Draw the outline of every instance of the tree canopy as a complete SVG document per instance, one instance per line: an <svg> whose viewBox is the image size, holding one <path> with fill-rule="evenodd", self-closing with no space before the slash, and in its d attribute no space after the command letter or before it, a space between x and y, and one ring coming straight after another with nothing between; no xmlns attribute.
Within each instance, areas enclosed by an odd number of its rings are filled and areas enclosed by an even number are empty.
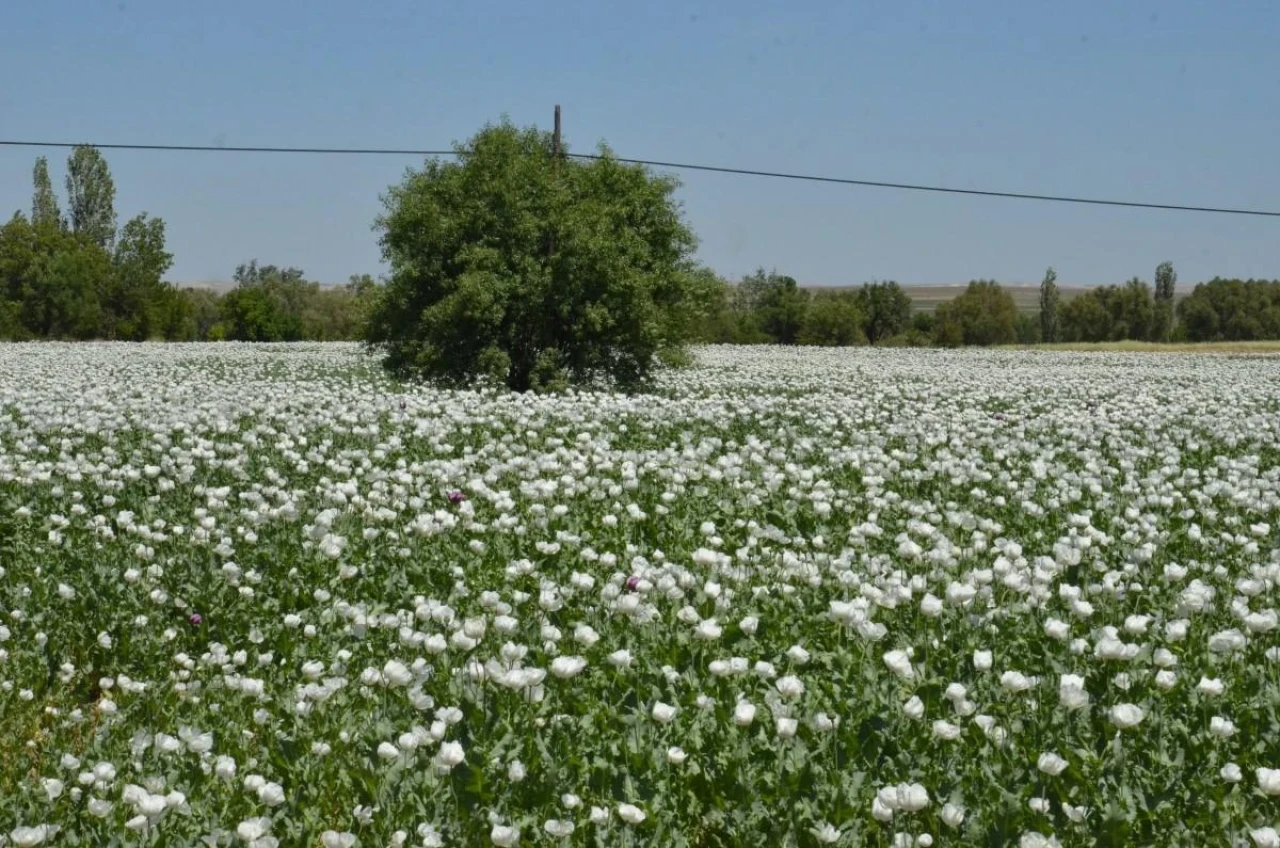
<svg viewBox="0 0 1280 848"><path fill-rule="evenodd" d="M1059 311L1061 299L1059 290L1056 282L1057 276L1056 272L1051 266L1046 272L1040 286L1039 299L1039 308L1040 338L1046 342L1054 342L1058 340L1060 328Z"/></svg>
<svg viewBox="0 0 1280 848"><path fill-rule="evenodd" d="M690 259L696 241L673 197L677 181L618 161L603 144L597 158L582 160L553 155L551 134L532 128L518 128L505 119L457 146L457 161L430 160L419 170L412 170L384 196L385 211L376 223L391 276L371 315L367 340L392 372L463 383L484 375L518 390L605 381L627 389L638 386L649 376L660 353L681 348L691 331L695 269Z"/></svg>
<svg viewBox="0 0 1280 848"><path fill-rule="evenodd" d="M1018 311L1012 296L992 279L971 281L963 293L952 301L940 305L937 310L935 337L943 345L983 346L1014 343L1018 337L1017 323Z"/></svg>
<svg viewBox="0 0 1280 848"><path fill-rule="evenodd" d="M901 333L906 330L911 320L912 312L912 301L897 282L889 281L867 283L858 290L857 304L864 318L866 336L873 344Z"/></svg>
<svg viewBox="0 0 1280 848"><path fill-rule="evenodd" d="M93 147L81 145L75 148L67 163L66 187L68 198L69 222L72 231L85 237L87 241L109 250L116 234L115 186L107 164L100 151ZM37 184L37 193L42 188Z"/></svg>

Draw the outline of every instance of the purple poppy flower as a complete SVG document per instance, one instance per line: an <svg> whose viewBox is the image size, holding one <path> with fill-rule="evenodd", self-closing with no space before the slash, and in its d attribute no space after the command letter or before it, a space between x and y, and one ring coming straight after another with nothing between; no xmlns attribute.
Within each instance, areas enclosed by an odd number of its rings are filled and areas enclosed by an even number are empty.
<svg viewBox="0 0 1280 848"><path fill-rule="evenodd" d="M202 626L203 618L199 613L194 613L189 616L188 621L191 626L196 627Z"/></svg>
<svg viewBox="0 0 1280 848"><path fill-rule="evenodd" d="M462 491L454 490L449 492L447 496L450 503L455 505L468 499Z"/></svg>
<svg viewBox="0 0 1280 848"><path fill-rule="evenodd" d="M635 575L631 575L627 580L625 585L628 592L633 592L637 591L640 580L639 576Z"/></svg>

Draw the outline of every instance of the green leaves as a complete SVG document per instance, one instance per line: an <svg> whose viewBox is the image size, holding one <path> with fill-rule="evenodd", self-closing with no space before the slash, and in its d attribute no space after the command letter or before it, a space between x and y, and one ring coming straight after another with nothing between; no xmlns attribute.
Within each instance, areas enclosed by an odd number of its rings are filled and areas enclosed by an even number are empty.
<svg viewBox="0 0 1280 848"><path fill-rule="evenodd" d="M503 123L485 128L462 146L458 162L429 162L386 193L386 211L378 220L384 254L393 269L388 289L370 318L367 342L384 353L387 368L398 375L428 377L459 386L505 366L504 383L517 390L561 391L566 385L609 382L630 390L649 378L659 351L685 341L694 285L684 266L695 243L672 197L675 182L604 156L594 160L552 160L548 134Z"/></svg>
<svg viewBox="0 0 1280 848"><path fill-rule="evenodd" d="M115 186L105 159L95 147L81 145L75 148L67 163L66 187L68 198L68 217L71 231L104 250L110 250L116 237L116 213L114 208Z"/></svg>

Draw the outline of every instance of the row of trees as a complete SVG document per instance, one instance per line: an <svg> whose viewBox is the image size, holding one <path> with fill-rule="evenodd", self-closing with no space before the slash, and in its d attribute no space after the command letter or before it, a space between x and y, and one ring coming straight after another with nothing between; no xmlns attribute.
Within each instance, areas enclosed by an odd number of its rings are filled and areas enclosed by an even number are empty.
<svg viewBox="0 0 1280 848"><path fill-rule="evenodd" d="M1124 340L1205 342L1280 339L1280 281L1224 279L1218 278L1199 284L1175 306L1176 271L1167 260L1156 267L1154 288L1136 276L1121 286L1111 285L1094 288L1065 303L1060 302L1054 270L1050 268L1041 285L1039 317L1042 341L1095 342Z"/></svg>
<svg viewBox="0 0 1280 848"><path fill-rule="evenodd" d="M1216 278L1206 283L1200 284L1178 304L1177 312L1178 320L1177 334L1189 341L1244 341L1280 339L1280 281L1224 279Z"/></svg>
<svg viewBox="0 0 1280 848"><path fill-rule="evenodd" d="M165 222L141 212L117 229L114 183L102 155L92 147L77 147L67 161L67 211L64 216L50 178L46 158L37 159L33 173L34 187L30 219L18 211L0 230L0 338L143 339L166 335L175 316L176 299L162 279L173 261L165 246Z"/></svg>
<svg viewBox="0 0 1280 848"><path fill-rule="evenodd" d="M734 286L718 278L705 288L712 291L698 329L698 339L705 342L747 344L765 343L834 346L862 345L911 346L946 346L1033 343L1039 339L1036 317L1020 313L1012 296L992 280L975 280L956 300L940 305L935 313L914 311L912 301L899 284L892 281L872 282L855 289L809 291L799 287L792 277L759 269Z"/></svg>
<svg viewBox="0 0 1280 848"><path fill-rule="evenodd" d="M354 276L345 287L323 287L305 279L302 270L249 263L236 269L234 289L224 294L202 289L179 289L163 279L173 262L165 244L165 221L142 212L117 229L114 181L102 153L91 146L75 147L67 162L65 214L52 184L46 158L37 158L33 171L33 193L29 217L19 210L0 229L0 339L218 340L277 341L358 339L377 285L369 275Z"/></svg>
<svg viewBox="0 0 1280 848"><path fill-rule="evenodd" d="M1057 286L1055 270L1049 268L1040 287L1039 311L1023 313L1010 293L993 280L973 280L962 294L933 312L913 312L911 300L896 282L875 282L854 290L804 290L792 277L759 269L732 286L705 269L707 298L696 338L706 343L832 345L982 346L1049 342L1172 341L1222 341L1280 339L1280 281L1216 279L1199 285L1175 305L1176 272L1170 262L1162 262L1155 271L1155 287L1136 277L1123 284L1098 286L1065 301Z"/></svg>
<svg viewBox="0 0 1280 848"><path fill-rule="evenodd" d="M235 287L222 297L207 291L195 296L207 305L197 333L197 340L238 340L263 342L356 340L361 338L378 286L370 275L353 275L344 287L325 287L307 280L300 269L258 265L255 260L237 268L234 275Z"/></svg>
<svg viewBox="0 0 1280 848"><path fill-rule="evenodd" d="M1047 342L1092 342L1134 340L1160 342L1170 341L1175 330L1174 292L1177 278L1172 263L1165 261L1158 265L1155 274L1155 288L1135 276L1121 286L1109 285L1093 288L1065 303L1061 302L1054 269L1048 269L1040 289L1040 340Z"/></svg>
<svg viewBox="0 0 1280 848"><path fill-rule="evenodd" d="M800 287L794 278L761 268L732 285L704 267L699 270L702 317L695 329L696 339L709 343L754 344L764 343L841 346L899 341L912 329L913 309L911 299L895 281L869 283L856 290L807 290Z"/></svg>

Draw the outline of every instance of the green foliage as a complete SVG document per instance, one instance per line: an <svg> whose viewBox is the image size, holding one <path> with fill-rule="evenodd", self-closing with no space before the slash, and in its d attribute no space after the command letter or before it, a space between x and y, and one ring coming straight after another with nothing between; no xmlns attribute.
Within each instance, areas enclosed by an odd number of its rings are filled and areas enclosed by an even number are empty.
<svg viewBox="0 0 1280 848"><path fill-rule="evenodd" d="M26 325L34 329L36 335L46 338L83 340L97 337L103 313L100 295L111 283L113 269L111 255L96 243L72 235L61 245L37 258L32 281L32 296L24 304Z"/></svg>
<svg viewBox="0 0 1280 848"><path fill-rule="evenodd" d="M1099 296L1096 291L1090 291L1064 303L1059 310L1059 332L1056 340L1068 342L1100 342L1110 340L1112 320L1103 297Z"/></svg>
<svg viewBox="0 0 1280 848"><path fill-rule="evenodd" d="M697 266L690 270L690 301L697 304L696 315L690 335L692 340L702 343L715 344L731 344L742 343L742 317L736 308L736 289L711 269L703 266Z"/></svg>
<svg viewBox="0 0 1280 848"><path fill-rule="evenodd" d="M37 159L33 171L33 182L32 221L36 226L48 226L62 228L64 224L48 171L47 159L42 156Z"/></svg>
<svg viewBox="0 0 1280 848"><path fill-rule="evenodd" d="M931 347L934 343L933 337L914 327L909 327L905 330L881 340L878 346L890 348L914 348Z"/></svg>
<svg viewBox="0 0 1280 848"><path fill-rule="evenodd" d="M38 253L36 230L21 213L15 213L13 217L0 228L0 293L10 313L19 314L24 302L31 292ZM21 335L6 322L4 338L15 338ZM24 324L22 332L26 332Z"/></svg>
<svg viewBox="0 0 1280 848"><path fill-rule="evenodd" d="M682 270L686 280L686 308L671 315L671 330L677 335L692 342L734 342L733 316L730 310L730 285L711 269L693 262L688 262ZM687 358L678 353L674 345L668 350L660 351L660 359L665 363L683 362Z"/></svg>
<svg viewBox="0 0 1280 848"><path fill-rule="evenodd" d="M1173 301L1177 277L1173 264L1167 260L1158 265L1155 274L1155 289L1154 296L1156 300Z"/></svg>
<svg viewBox="0 0 1280 848"><path fill-rule="evenodd" d="M121 230L113 256L114 271L104 288L102 300L103 310L103 334L108 338L141 341L160 335L165 320L164 311L170 307L169 298L170 288L161 279L172 265L172 256L165 248L165 226L162 220L149 218L145 212L129 220Z"/></svg>
<svg viewBox="0 0 1280 848"><path fill-rule="evenodd" d="M1144 340L1151 339L1154 326L1154 307L1150 286L1135 276L1118 289L1105 287L1105 293L1108 297L1108 306L1114 321L1113 332L1114 339Z"/></svg>
<svg viewBox="0 0 1280 848"><path fill-rule="evenodd" d="M165 339L175 341L211 341L211 328L221 319L220 299L216 292L205 289L175 288L168 291L166 307L162 315L162 334Z"/></svg>
<svg viewBox="0 0 1280 848"><path fill-rule="evenodd" d="M347 298L333 301L333 308L344 308L349 314L343 316L342 322L334 328L339 337L349 339L363 337L379 291L379 285L371 274L352 274L344 289Z"/></svg>
<svg viewBox="0 0 1280 848"><path fill-rule="evenodd" d="M1033 345L1042 342L1042 327L1038 316L1021 313L1017 316L1015 324L1017 343L1021 345Z"/></svg>
<svg viewBox="0 0 1280 848"><path fill-rule="evenodd" d="M791 277L760 268L745 277L739 285L743 307L754 315L754 323L770 342L791 345L797 343L805 323L809 300L809 293L799 287L797 281Z"/></svg>
<svg viewBox="0 0 1280 848"><path fill-rule="evenodd" d="M1017 329L1018 311L1012 296L993 280L978 280L970 282L965 292L953 300L938 307L935 340L942 346L984 346L1014 343L1018 337Z"/></svg>
<svg viewBox="0 0 1280 848"><path fill-rule="evenodd" d="M1224 279L1215 278L1207 283L1200 284L1178 304L1177 313L1183 334L1188 341L1238 341L1280 338L1280 281Z"/></svg>
<svg viewBox="0 0 1280 848"><path fill-rule="evenodd" d="M505 363L505 383L518 391L548 384L550 372L576 384L606 379L628 389L646 380L661 349L686 343L695 324L686 317L694 285L687 260L696 243L673 197L677 182L620 162L602 145L599 158L587 161L553 157L550 134L504 122L487 126L465 144L457 145L458 161L431 160L388 191L377 226L392 276L373 310L366 339L391 372L464 383Z"/></svg>
<svg viewBox="0 0 1280 848"><path fill-rule="evenodd" d="M82 145L75 148L68 161L66 183L68 198L69 222L72 231L83 236L86 240L106 250L110 250L116 233L116 213L114 208L115 188L107 163L96 148Z"/></svg>
<svg viewBox="0 0 1280 848"><path fill-rule="evenodd" d="M910 298L895 281L865 283L857 293L857 304L864 318L864 332L870 343L875 344L889 337L903 332L911 321L912 305Z"/></svg>
<svg viewBox="0 0 1280 848"><path fill-rule="evenodd" d="M78 147L68 162L70 226L62 219L44 158L37 160L33 173L34 186L31 221L17 214L0 229L0 339L139 339L195 337L191 314L181 296L162 278L173 262L165 247L165 222L142 213L129 220L117 234L115 230L114 186L104 160L94 148Z"/></svg>
<svg viewBox="0 0 1280 848"><path fill-rule="evenodd" d="M1173 301L1165 299L1154 299L1152 309L1152 318L1150 332L1150 341L1165 342L1169 341L1174 327L1175 310Z"/></svg>
<svg viewBox="0 0 1280 848"><path fill-rule="evenodd" d="M913 314L911 320L911 329L928 336L932 336L935 331L937 324L937 317L935 313L927 311L920 311Z"/></svg>
<svg viewBox="0 0 1280 848"><path fill-rule="evenodd" d="M1040 286L1039 308L1040 339L1046 342L1054 342L1059 340L1060 328L1059 308L1060 304L1060 293L1056 282L1057 278L1056 272L1051 266L1047 270Z"/></svg>
<svg viewBox="0 0 1280 848"><path fill-rule="evenodd" d="M1158 264L1155 274L1154 298L1150 338L1154 341L1168 341L1174 326L1174 297L1177 276L1172 263L1167 261Z"/></svg>
<svg viewBox="0 0 1280 848"><path fill-rule="evenodd" d="M264 289L240 286L223 297L221 307L221 320L226 326L227 337L236 340L256 342L269 342L295 340L288 338L285 318L278 310L275 303Z"/></svg>
<svg viewBox="0 0 1280 848"><path fill-rule="evenodd" d="M1069 342L1091 342L1151 339L1157 327L1155 309L1149 285L1135 277L1121 286L1103 286L1095 288L1065 304L1061 311L1061 340Z"/></svg>
<svg viewBox="0 0 1280 848"><path fill-rule="evenodd" d="M849 346L867 343L863 327L863 317L858 307L856 293L851 291L827 291L819 291L810 302L798 340L801 344L829 346Z"/></svg>

